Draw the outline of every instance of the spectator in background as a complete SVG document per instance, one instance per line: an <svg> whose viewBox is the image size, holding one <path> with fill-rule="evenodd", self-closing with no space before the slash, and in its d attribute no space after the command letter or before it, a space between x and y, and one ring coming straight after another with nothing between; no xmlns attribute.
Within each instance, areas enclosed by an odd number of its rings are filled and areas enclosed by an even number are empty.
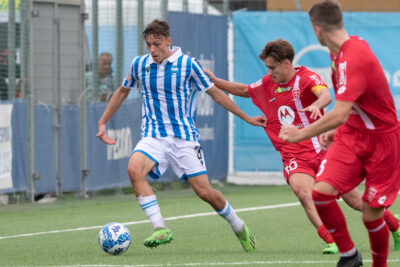
<svg viewBox="0 0 400 267"><path fill-rule="evenodd" d="M85 74L86 86L85 90L86 94L86 99L93 102L100 101L104 102L110 99L114 91L114 82L112 74L112 66L111 68L113 58L111 54L107 52L100 53L100 55L98 62L99 87L97 93L93 96L92 85L92 80L93 72L89 72Z"/></svg>
<svg viewBox="0 0 400 267"><path fill-rule="evenodd" d="M8 51L9 50L5 49L0 53L0 100L7 100L8 98L8 84L6 80L8 76Z"/></svg>

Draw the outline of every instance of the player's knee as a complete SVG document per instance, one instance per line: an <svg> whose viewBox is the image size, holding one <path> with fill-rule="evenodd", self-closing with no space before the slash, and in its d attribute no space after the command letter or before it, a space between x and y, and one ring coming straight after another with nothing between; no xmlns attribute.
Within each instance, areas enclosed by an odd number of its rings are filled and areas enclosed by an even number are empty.
<svg viewBox="0 0 400 267"><path fill-rule="evenodd" d="M138 167L138 166L131 165L130 167L129 165L127 171L130 178L133 184L140 181L142 177L146 177L147 174L145 174L143 168Z"/></svg>

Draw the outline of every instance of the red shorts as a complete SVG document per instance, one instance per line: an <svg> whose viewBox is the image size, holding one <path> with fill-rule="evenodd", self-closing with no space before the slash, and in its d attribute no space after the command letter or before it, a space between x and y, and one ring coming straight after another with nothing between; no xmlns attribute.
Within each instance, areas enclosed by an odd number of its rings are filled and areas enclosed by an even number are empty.
<svg viewBox="0 0 400 267"><path fill-rule="evenodd" d="M365 191L362 198L366 202L372 207L388 207L394 203L400 188L400 128L390 133L380 134L366 134L342 127L340 127L335 137L335 141L328 150L326 157L322 162L317 176L316 181L323 181L329 183L338 191L340 195L349 191L356 187L365 179Z"/></svg>
<svg viewBox="0 0 400 267"><path fill-rule="evenodd" d="M287 184L289 184L289 179L292 174L297 173L305 173L315 178L321 162L324 159L325 153L326 155L325 151L322 151L318 154L314 154L316 155L312 158L293 158L283 159L283 164L284 168L283 173L286 180Z"/></svg>

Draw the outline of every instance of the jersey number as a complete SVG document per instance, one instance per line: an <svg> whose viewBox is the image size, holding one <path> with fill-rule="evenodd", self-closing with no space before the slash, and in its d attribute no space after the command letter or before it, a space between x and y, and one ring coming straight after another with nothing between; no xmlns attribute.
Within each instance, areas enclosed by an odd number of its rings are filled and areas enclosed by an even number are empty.
<svg viewBox="0 0 400 267"><path fill-rule="evenodd" d="M317 177L321 175L323 173L325 166L325 165L327 161L325 158L321 163L319 169L319 171L316 175Z"/></svg>
<svg viewBox="0 0 400 267"><path fill-rule="evenodd" d="M297 168L297 163L296 161L292 161L285 167L285 171L289 174L289 173Z"/></svg>

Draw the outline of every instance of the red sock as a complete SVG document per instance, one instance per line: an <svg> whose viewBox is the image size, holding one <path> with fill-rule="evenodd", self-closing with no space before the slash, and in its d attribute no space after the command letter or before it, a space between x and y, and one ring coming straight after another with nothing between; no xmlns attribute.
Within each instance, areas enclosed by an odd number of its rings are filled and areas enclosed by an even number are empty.
<svg viewBox="0 0 400 267"><path fill-rule="evenodd" d="M328 231L324 225L325 224L323 224L319 226L317 230L318 234L321 238L322 239L328 244L334 243L334 240L332 236Z"/></svg>
<svg viewBox="0 0 400 267"><path fill-rule="evenodd" d="M387 267L387 259L389 251L389 231L386 223L383 215L382 217L374 221L367 222L364 220L364 224L368 231L370 243L373 262L372 267Z"/></svg>
<svg viewBox="0 0 400 267"><path fill-rule="evenodd" d="M313 190L312 195L316 208L323 223L328 230L331 234L338 247L340 252L343 253L347 252L354 248L354 244L351 238L347 229L346 222L343 214L339 206L336 201L336 196L324 194L317 191Z"/></svg>
<svg viewBox="0 0 400 267"><path fill-rule="evenodd" d="M399 228L399 222L395 216L387 209L385 209L384 216L384 220L385 220L390 231L393 232L397 231Z"/></svg>

